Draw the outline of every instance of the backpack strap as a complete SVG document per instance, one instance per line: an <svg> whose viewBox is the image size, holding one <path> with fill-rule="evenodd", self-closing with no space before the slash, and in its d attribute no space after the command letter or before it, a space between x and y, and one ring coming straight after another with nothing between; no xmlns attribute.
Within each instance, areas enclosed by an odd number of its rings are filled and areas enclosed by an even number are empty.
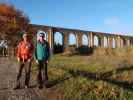
<svg viewBox="0 0 133 100"><path fill-rule="evenodd" d="M35 52L34 50L35 59L38 59L37 52L37 41L35 44Z"/></svg>

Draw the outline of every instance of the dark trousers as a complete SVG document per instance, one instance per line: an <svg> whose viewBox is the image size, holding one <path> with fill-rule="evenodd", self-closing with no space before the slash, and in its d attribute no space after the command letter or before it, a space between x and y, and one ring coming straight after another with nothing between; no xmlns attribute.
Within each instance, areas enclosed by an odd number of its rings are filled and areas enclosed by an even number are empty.
<svg viewBox="0 0 133 100"><path fill-rule="evenodd" d="M38 63L39 61L38 68L38 83L39 85L43 85L44 82L48 80L48 76L47 67L47 63L45 61L39 60Z"/></svg>
<svg viewBox="0 0 133 100"><path fill-rule="evenodd" d="M3 57L7 56L7 48L3 47L2 50L2 54L3 52L2 56L5 56Z"/></svg>
<svg viewBox="0 0 133 100"><path fill-rule="evenodd" d="M30 77L31 67L31 62L26 61L24 62L20 62L19 65L19 71L17 77L17 85L20 85L20 79L22 75L23 69L25 70L25 85L28 86L29 86Z"/></svg>

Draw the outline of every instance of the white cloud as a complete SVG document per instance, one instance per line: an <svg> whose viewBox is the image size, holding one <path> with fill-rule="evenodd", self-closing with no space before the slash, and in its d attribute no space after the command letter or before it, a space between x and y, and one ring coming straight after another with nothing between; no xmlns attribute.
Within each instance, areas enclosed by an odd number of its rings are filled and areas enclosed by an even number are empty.
<svg viewBox="0 0 133 100"><path fill-rule="evenodd" d="M115 17L109 17L104 19L104 24L110 26L118 25L119 23L119 18Z"/></svg>

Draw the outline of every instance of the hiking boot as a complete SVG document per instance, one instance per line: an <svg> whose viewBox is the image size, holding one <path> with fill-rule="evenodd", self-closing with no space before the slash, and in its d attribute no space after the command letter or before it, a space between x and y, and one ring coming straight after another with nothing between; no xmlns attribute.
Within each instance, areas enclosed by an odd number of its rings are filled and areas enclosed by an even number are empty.
<svg viewBox="0 0 133 100"><path fill-rule="evenodd" d="M14 89L14 90L22 88L19 86L21 85L17 85Z"/></svg>
<svg viewBox="0 0 133 100"><path fill-rule="evenodd" d="M38 87L39 89L43 89L43 85L39 85Z"/></svg>
<svg viewBox="0 0 133 100"><path fill-rule="evenodd" d="M27 86L26 84L24 88L26 89L30 87L28 85Z"/></svg>

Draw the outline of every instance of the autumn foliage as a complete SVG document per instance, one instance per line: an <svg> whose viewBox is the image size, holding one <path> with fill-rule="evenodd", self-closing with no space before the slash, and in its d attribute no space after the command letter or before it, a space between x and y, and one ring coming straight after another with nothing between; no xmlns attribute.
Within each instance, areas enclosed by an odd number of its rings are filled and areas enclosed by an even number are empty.
<svg viewBox="0 0 133 100"><path fill-rule="evenodd" d="M23 30L27 30L29 26L28 27L29 23L29 20L27 16L21 11L17 9L12 5L8 4L0 4L0 38L5 38L12 41L13 42L17 40L18 38L19 33Z"/></svg>

